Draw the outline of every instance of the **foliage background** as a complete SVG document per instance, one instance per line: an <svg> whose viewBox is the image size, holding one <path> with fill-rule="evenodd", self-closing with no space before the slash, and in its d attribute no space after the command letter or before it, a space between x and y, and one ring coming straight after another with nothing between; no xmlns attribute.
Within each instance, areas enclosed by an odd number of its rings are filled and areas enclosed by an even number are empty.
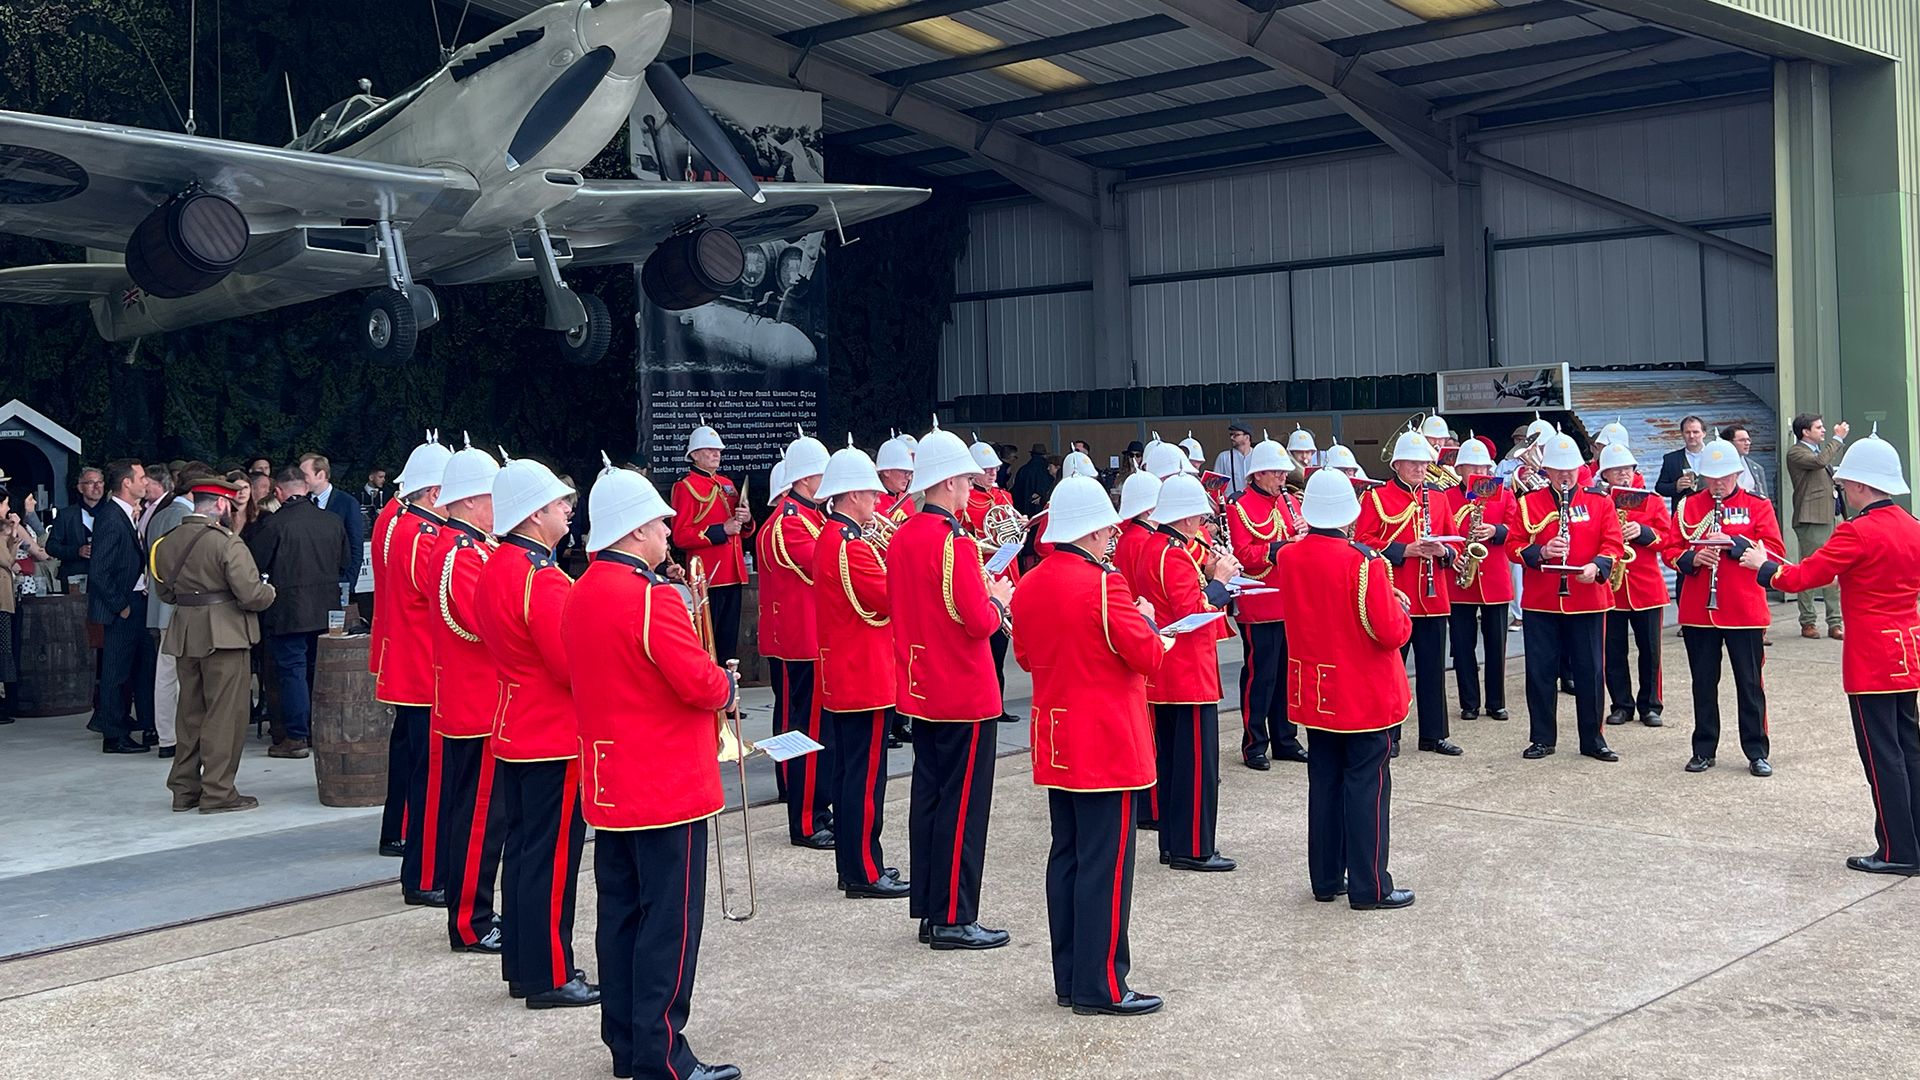
<svg viewBox="0 0 1920 1080"><path fill-rule="evenodd" d="M81 435L92 462L119 456L230 461L263 454L280 463L311 449L329 454L345 483L376 463L396 469L427 426L472 433L475 444L540 458L581 478L591 475L602 448L619 455L636 447L633 319L636 274L622 266L569 272L570 284L604 298L615 316L609 358L591 369L564 364L542 331L540 290L531 282L438 289L443 315L409 365L384 369L361 358L351 335L359 293L117 345L99 340L86 307L0 306L0 401L18 397ZM366 77L383 96L409 85L436 66L434 22L422 3L387 0L202 0L199 6L195 109L199 133L279 146L289 139L284 80L290 76L303 124ZM859 227L859 244L831 252L828 444L849 428L871 448L895 425L921 430L934 406L938 341L954 294L952 267L966 243L965 208L959 199L938 196L923 208ZM180 131L187 108L188 17L186 0L14 0L0 5L0 108ZM80 260L80 250L0 233L0 267ZM829 151L830 180L916 183L876 157ZM592 177L626 177L624 134L583 171ZM460 38L466 42L494 27L476 11Z"/></svg>

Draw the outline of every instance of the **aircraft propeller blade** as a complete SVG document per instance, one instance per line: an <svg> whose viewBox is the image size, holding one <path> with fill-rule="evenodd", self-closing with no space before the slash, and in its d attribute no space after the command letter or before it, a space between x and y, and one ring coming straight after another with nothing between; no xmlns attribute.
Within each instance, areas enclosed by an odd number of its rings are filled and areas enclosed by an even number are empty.
<svg viewBox="0 0 1920 1080"><path fill-rule="evenodd" d="M731 182L756 203L765 203L765 197L747 165L716 120L667 63L656 61L648 66L645 75L647 85L662 105L674 125L703 156Z"/></svg>

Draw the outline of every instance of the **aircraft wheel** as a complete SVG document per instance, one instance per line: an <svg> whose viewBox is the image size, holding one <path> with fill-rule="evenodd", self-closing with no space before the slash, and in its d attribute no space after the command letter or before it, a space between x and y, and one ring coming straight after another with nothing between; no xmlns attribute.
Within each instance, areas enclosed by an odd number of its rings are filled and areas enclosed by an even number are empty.
<svg viewBox="0 0 1920 1080"><path fill-rule="evenodd" d="M612 331L611 317L604 301L595 295L583 293L579 296L587 316L587 323L570 331L561 331L557 335L560 350L565 360L581 366L591 366L605 357L611 341Z"/></svg>
<svg viewBox="0 0 1920 1080"><path fill-rule="evenodd" d="M362 305L359 326L359 334L362 350L370 359L383 364L399 364L411 359L414 354L418 337L417 318L412 304L406 296L394 289L380 289L369 293Z"/></svg>

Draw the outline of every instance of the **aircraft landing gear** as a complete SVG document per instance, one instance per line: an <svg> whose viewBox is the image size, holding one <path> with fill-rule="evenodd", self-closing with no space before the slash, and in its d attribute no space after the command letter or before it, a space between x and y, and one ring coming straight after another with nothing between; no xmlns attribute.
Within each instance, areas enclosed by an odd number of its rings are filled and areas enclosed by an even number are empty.
<svg viewBox="0 0 1920 1080"><path fill-rule="evenodd" d="M363 301L359 323L359 334L362 350L370 359L383 364L402 364L414 356L419 333L437 324L441 317L437 300L428 288L414 283L406 257L403 234L385 221L377 224L379 250L386 264L388 287L374 290Z"/></svg>
<svg viewBox="0 0 1920 1080"><path fill-rule="evenodd" d="M563 359L581 366L591 366L604 357L608 350L612 331L612 321L605 302L593 294L579 294L587 321L574 329L557 332L557 340Z"/></svg>
<svg viewBox="0 0 1920 1080"><path fill-rule="evenodd" d="M560 276L559 260L543 218L536 215L533 233L533 261L547 307L545 329L554 332L562 356L570 362L583 366L595 364L606 355L611 338L611 319L605 304L597 296L576 293Z"/></svg>

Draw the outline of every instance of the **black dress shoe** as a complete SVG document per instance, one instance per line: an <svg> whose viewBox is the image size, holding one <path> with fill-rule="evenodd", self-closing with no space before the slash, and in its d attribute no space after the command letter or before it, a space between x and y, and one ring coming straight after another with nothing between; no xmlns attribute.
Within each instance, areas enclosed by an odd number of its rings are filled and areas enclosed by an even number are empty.
<svg viewBox="0 0 1920 1080"><path fill-rule="evenodd" d="M534 990L525 984L509 982L508 986L510 998L517 1000L522 1000L539 991ZM570 978L585 983L586 975L584 969L576 968L570 972ZM597 985L589 984L596 989Z"/></svg>
<svg viewBox="0 0 1920 1080"><path fill-rule="evenodd" d="M1609 726L1617 726L1627 723L1632 717L1632 709L1615 707L1606 715L1605 724Z"/></svg>
<svg viewBox="0 0 1920 1080"><path fill-rule="evenodd" d="M874 883L849 883L843 886L843 892L849 898L896 899L907 897L911 892L909 883L897 879L883 873Z"/></svg>
<svg viewBox="0 0 1920 1080"><path fill-rule="evenodd" d="M1492 720L1504 722L1510 719L1509 711L1505 708L1489 708L1486 715Z"/></svg>
<svg viewBox="0 0 1920 1080"><path fill-rule="evenodd" d="M1273 760L1298 763L1305 763L1309 760L1307 751L1301 745L1277 745L1271 755Z"/></svg>
<svg viewBox="0 0 1920 1080"><path fill-rule="evenodd" d="M1128 990L1120 1001L1101 1005L1088 1005L1072 1004L1072 1011L1077 1015L1101 1015L1128 1016L1145 1015L1159 1010L1164 1004L1163 999L1155 995L1143 994Z"/></svg>
<svg viewBox="0 0 1920 1080"><path fill-rule="evenodd" d="M790 843L794 846L818 850L833 850L835 846L835 838L833 833L826 829L822 829L809 836L798 839L790 839Z"/></svg>
<svg viewBox="0 0 1920 1080"><path fill-rule="evenodd" d="M1419 750L1426 752L1431 752L1446 756L1459 756L1464 753L1464 749L1448 739L1431 740L1423 739L1419 742Z"/></svg>
<svg viewBox="0 0 1920 1080"><path fill-rule="evenodd" d="M126 736L116 738L103 738L103 753L112 754L139 754L148 752L150 748Z"/></svg>
<svg viewBox="0 0 1920 1080"><path fill-rule="evenodd" d="M1685 771L1689 773L1701 773L1715 766L1715 759L1711 757L1702 757L1695 754L1688 762L1685 767Z"/></svg>
<svg viewBox="0 0 1920 1080"><path fill-rule="evenodd" d="M586 982L583 978L576 977L559 987L527 995L525 999L526 1007L533 1010L560 1008L584 1007L600 1004L601 992L598 986Z"/></svg>
<svg viewBox="0 0 1920 1080"><path fill-rule="evenodd" d="M1163 865L1171 865L1172 856L1167 852L1163 851L1159 853L1159 862Z"/></svg>
<svg viewBox="0 0 1920 1080"><path fill-rule="evenodd" d="M440 908L446 908L449 903L444 889L438 889L429 891L407 888L403 888L403 902L410 906L424 906Z"/></svg>
<svg viewBox="0 0 1920 1080"><path fill-rule="evenodd" d="M922 918L919 922L917 935L919 943L924 945L930 944L931 938L931 920Z"/></svg>
<svg viewBox="0 0 1920 1080"><path fill-rule="evenodd" d="M1887 862L1874 856L1851 856L1846 861L1847 867L1852 870L1868 873L1913 876L1920 875L1920 865Z"/></svg>
<svg viewBox="0 0 1920 1080"><path fill-rule="evenodd" d="M1329 903L1336 899L1337 897L1347 895L1348 891L1347 886L1343 883L1336 891L1329 893L1321 893L1316 891L1313 895L1314 901L1322 903Z"/></svg>
<svg viewBox="0 0 1920 1080"><path fill-rule="evenodd" d="M1169 864L1173 869L1204 872L1224 872L1236 869L1237 862L1216 852L1200 859L1175 856L1170 857Z"/></svg>
<svg viewBox="0 0 1920 1080"><path fill-rule="evenodd" d="M378 848L379 856L390 857L402 857L404 853L404 841L380 841Z"/></svg>
<svg viewBox="0 0 1920 1080"><path fill-rule="evenodd" d="M730 1064L722 1064L718 1065L699 1063L689 1075L688 1080L738 1080L742 1075L742 1071L738 1066Z"/></svg>
<svg viewBox="0 0 1920 1080"><path fill-rule="evenodd" d="M1370 901L1353 900L1350 896L1350 908L1354 910L1389 910L1410 907L1415 901L1415 895L1412 890L1402 889L1394 889L1381 899Z"/></svg>
<svg viewBox="0 0 1920 1080"><path fill-rule="evenodd" d="M1011 937L1007 931L984 928L977 922L959 926L945 925L932 925L929 944L934 951L965 950L983 950L1001 947L1009 943Z"/></svg>
<svg viewBox="0 0 1920 1080"><path fill-rule="evenodd" d="M1773 773L1773 768L1765 758L1751 760L1749 768L1751 775L1762 778L1771 777Z"/></svg>
<svg viewBox="0 0 1920 1080"><path fill-rule="evenodd" d="M1570 696L1575 694L1575 688L1571 679L1561 679L1559 682L1559 690L1561 694Z"/></svg>
<svg viewBox="0 0 1920 1080"><path fill-rule="evenodd" d="M1532 742L1523 752L1523 758L1530 760L1539 760L1556 753L1556 747L1549 745L1544 745Z"/></svg>
<svg viewBox="0 0 1920 1080"><path fill-rule="evenodd" d="M172 759L176 757L177 746L164 746L157 749L156 753L157 759Z"/></svg>
<svg viewBox="0 0 1920 1080"><path fill-rule="evenodd" d="M1136 828L1145 831L1159 831L1160 826L1158 821L1154 820L1145 820L1141 821L1136 821Z"/></svg>
<svg viewBox="0 0 1920 1080"><path fill-rule="evenodd" d="M1620 760L1618 753L1608 746L1602 746L1593 750L1581 750L1582 755L1603 762L1614 763Z"/></svg>
<svg viewBox="0 0 1920 1080"><path fill-rule="evenodd" d="M1010 713L1003 712L998 719L998 723L1007 724L1018 723L1021 719Z"/></svg>
<svg viewBox="0 0 1920 1080"><path fill-rule="evenodd" d="M1463 708L1460 712L1459 717L1461 721L1469 721L1477 719L1480 715L1480 710L1476 708L1470 709Z"/></svg>
<svg viewBox="0 0 1920 1080"><path fill-rule="evenodd" d="M498 954L503 950L501 930L498 926L493 926L474 943L452 945L451 950L455 952L469 953Z"/></svg>
<svg viewBox="0 0 1920 1080"><path fill-rule="evenodd" d="M1646 726L1651 727L1660 727L1664 726L1664 722L1661 711L1656 709L1648 712L1641 716L1641 723Z"/></svg>
<svg viewBox="0 0 1920 1080"><path fill-rule="evenodd" d="M1064 995L1056 994L1056 1005L1062 1008L1071 1008L1072 1004L1071 999L1069 995Z"/></svg>
<svg viewBox="0 0 1920 1080"><path fill-rule="evenodd" d="M158 736L156 730L146 730L142 732L141 741L142 745L148 748L154 748L158 746Z"/></svg>
<svg viewBox="0 0 1920 1080"><path fill-rule="evenodd" d="M1391 741L1389 755L1389 759L1397 759L1400 755L1401 746L1400 741L1396 739Z"/></svg>
<svg viewBox="0 0 1920 1080"><path fill-rule="evenodd" d="M1258 771L1269 771L1271 767L1270 759L1264 755L1254 755L1246 758L1242 761L1248 768Z"/></svg>

